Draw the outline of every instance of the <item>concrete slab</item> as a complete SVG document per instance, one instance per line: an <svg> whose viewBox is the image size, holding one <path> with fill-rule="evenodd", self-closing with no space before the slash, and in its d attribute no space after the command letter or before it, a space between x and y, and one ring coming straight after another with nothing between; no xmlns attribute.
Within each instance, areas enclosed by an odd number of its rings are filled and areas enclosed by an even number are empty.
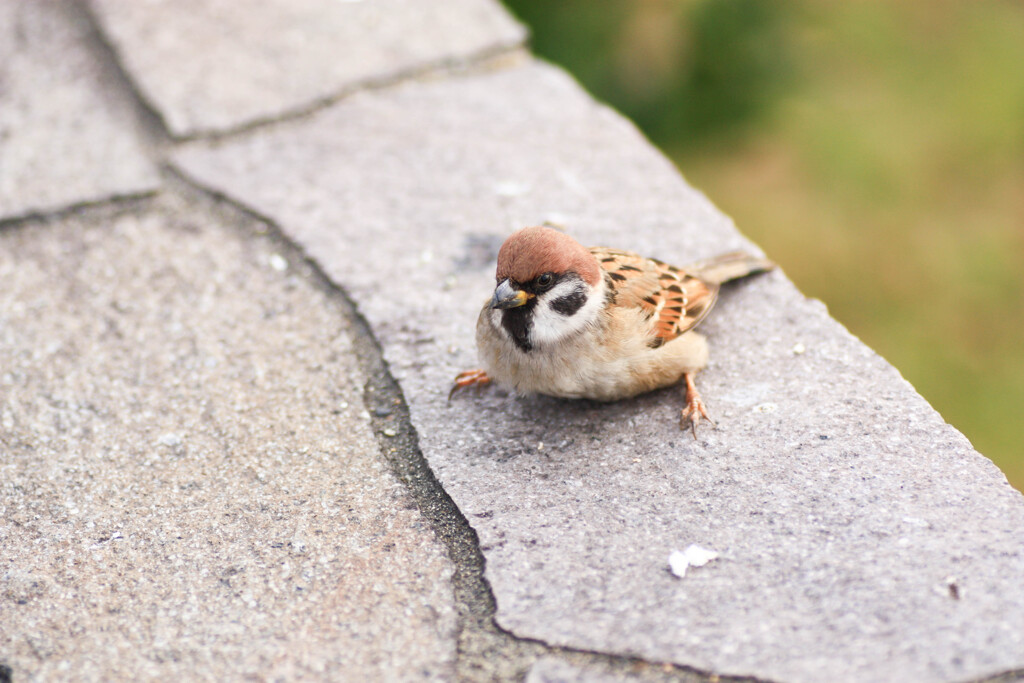
<svg viewBox="0 0 1024 683"><path fill-rule="evenodd" d="M133 3L119 0L91 0L106 35L146 99L163 118L172 135L180 137L233 128L306 109L361 84L390 79L433 66L469 59L523 43L525 31L495 0L376 0L372 2L325 0L272 0L253 5L224 0L182 0Z"/></svg>
<svg viewBox="0 0 1024 683"><path fill-rule="evenodd" d="M39 2L0 0L0 219L16 217L35 212L62 208L73 204L150 191L158 185L157 173L138 144L137 126L132 103L121 94L118 80L107 73L92 41L90 25L70 0Z"/></svg>
<svg viewBox="0 0 1024 683"><path fill-rule="evenodd" d="M1024 666L1024 501L995 467L927 405L891 366L829 318L823 304L805 299L779 271L730 286L703 328L711 342L712 365L697 379L719 428L702 430L698 442L677 427L681 393L671 389L613 405L508 396L499 389L444 400L455 372L475 365L472 334L478 308L493 288L493 257L503 237L517 227L556 219L584 242L631 249L681 264L750 243L621 117L591 101L565 74L533 62L517 68L360 94L308 119L214 146L192 145L174 156L184 174L272 218L351 293L383 344L385 355L406 393L425 454L442 483L479 534L500 624L520 636L578 649L669 661L710 671L793 681L956 681ZM669 554L694 543L719 552L719 559L678 579L668 569Z"/></svg>
<svg viewBox="0 0 1024 683"><path fill-rule="evenodd" d="M352 352L346 320L327 294L309 279L305 268L233 218L161 198L122 212L94 209L77 217L0 233L0 489L0 661L13 669L13 680L340 680L433 680L450 678L455 668L455 619L449 563L432 533L382 459L362 401L363 379Z"/></svg>

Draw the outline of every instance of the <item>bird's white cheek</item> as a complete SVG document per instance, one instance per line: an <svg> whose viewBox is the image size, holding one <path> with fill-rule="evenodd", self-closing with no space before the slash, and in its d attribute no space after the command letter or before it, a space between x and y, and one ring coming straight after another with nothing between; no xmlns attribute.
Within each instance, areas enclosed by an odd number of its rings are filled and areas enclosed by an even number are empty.
<svg viewBox="0 0 1024 683"><path fill-rule="evenodd" d="M552 344L563 340L580 332L597 319L604 298L603 291L589 291L584 305L570 316L552 309L552 303L560 297L568 293L556 288L544 296L544 300L539 303L534 312L531 338L536 345Z"/></svg>
<svg viewBox="0 0 1024 683"><path fill-rule="evenodd" d="M565 316L559 315L554 312L545 303L540 303L534 310L530 336L534 344L541 345L554 343L562 338L572 330Z"/></svg>

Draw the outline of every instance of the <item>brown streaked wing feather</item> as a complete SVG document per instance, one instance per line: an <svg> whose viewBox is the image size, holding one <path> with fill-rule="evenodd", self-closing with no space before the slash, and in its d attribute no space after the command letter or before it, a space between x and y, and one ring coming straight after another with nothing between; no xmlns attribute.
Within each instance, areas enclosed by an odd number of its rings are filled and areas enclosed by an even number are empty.
<svg viewBox="0 0 1024 683"><path fill-rule="evenodd" d="M652 322L652 346L658 346L675 338L696 326L709 312L717 299L718 285L707 282L680 268L630 252L593 246L590 250L608 274L615 289L615 306L640 308Z"/></svg>

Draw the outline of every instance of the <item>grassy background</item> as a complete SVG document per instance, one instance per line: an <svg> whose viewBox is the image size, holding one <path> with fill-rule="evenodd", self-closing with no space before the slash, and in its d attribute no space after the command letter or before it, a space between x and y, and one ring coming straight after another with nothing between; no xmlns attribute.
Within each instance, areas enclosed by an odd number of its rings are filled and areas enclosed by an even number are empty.
<svg viewBox="0 0 1024 683"><path fill-rule="evenodd" d="M677 164L691 184L702 190L778 263L806 294L825 300L834 316L898 368L947 420L967 435L978 450L995 460L1016 487L1024 490L1024 179L1024 3L992 0L866 0L854 3L802 0L506 0L506 5L532 29L534 52L568 68L592 93L632 118Z"/></svg>

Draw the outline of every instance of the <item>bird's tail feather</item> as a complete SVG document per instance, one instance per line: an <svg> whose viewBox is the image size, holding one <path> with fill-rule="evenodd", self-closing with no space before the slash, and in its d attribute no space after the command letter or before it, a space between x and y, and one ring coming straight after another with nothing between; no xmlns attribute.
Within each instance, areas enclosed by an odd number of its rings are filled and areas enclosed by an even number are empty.
<svg viewBox="0 0 1024 683"><path fill-rule="evenodd" d="M765 258L753 256L741 251L734 251L695 263L687 268L698 275L702 279L711 283L718 284L775 268L775 264Z"/></svg>

